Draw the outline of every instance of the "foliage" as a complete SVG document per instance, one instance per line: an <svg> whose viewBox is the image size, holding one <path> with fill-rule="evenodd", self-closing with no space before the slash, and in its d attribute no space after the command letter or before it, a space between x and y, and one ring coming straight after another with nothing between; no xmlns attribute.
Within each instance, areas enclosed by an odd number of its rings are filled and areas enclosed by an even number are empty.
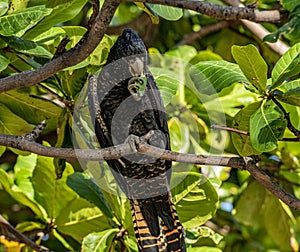
<svg viewBox="0 0 300 252"><path fill-rule="evenodd" d="M299 144L282 140L294 137L299 128L300 84L299 80L300 66L299 4L295 1L281 0L282 8L289 11L289 21L280 25L265 24L273 33L264 39L268 41L276 41L281 35L292 47L288 52L280 57L254 38L239 23L195 41L190 45L176 46L185 35L216 22L216 20L193 12L164 6L122 3L115 15L112 24L116 26L135 21L144 10L154 22L159 22L155 36L140 32L149 48L150 68L160 88L168 115L172 149L179 152L203 154L251 156L258 155L264 170L289 192L299 198L300 194L299 157ZM80 163L51 158L0 146L0 213L20 230L54 251L137 251L128 202L123 195L114 193L119 190L106 165L98 162ZM245 172L229 168L190 165L174 163L171 185L173 197L180 218L186 230L186 240L189 251L297 251L300 240L299 214L285 205ZM39 140L45 145L65 148L70 147L95 148L92 124L88 119L86 104L86 82L89 76L100 70L116 37L106 35L92 54L81 63L61 71L33 87L0 93L0 134L23 135L31 131L33 126L46 119L47 126ZM70 40L65 49L73 47L88 29L84 25L92 10L90 2L85 0L59 1L30 0L26 1L0 1L0 74L1 78L25 71L36 69L51 60L61 40L67 36ZM22 244L12 242L0 237L0 248L17 248L13 251L30 251ZM210 130L214 123L250 133L248 134ZM261 0L257 2L259 9L274 9L279 1ZM37 236L42 231L43 237ZM221 1L207 1L214 3Z"/></svg>

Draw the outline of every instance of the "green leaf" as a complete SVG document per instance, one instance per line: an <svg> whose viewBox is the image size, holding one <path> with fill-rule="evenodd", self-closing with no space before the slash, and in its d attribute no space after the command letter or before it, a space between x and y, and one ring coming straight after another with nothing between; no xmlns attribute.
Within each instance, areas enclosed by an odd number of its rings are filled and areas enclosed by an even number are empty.
<svg viewBox="0 0 300 252"><path fill-rule="evenodd" d="M261 184L256 181L253 181L249 183L247 187L241 194L236 205L235 212L235 217L237 220L245 225L251 226L255 227L255 226L260 224L263 219L262 218L263 212L262 210L263 204L265 200L266 190Z"/></svg>
<svg viewBox="0 0 300 252"><path fill-rule="evenodd" d="M292 76L294 76L300 72L300 43L297 43L286 52L277 62L274 67L272 71L272 84L271 88L273 89L283 84L284 81L288 78Z"/></svg>
<svg viewBox="0 0 300 252"><path fill-rule="evenodd" d="M9 3L7 2L5 2L1 1L0 4L0 18L2 16L8 11L9 7Z"/></svg>
<svg viewBox="0 0 300 252"><path fill-rule="evenodd" d="M21 190L15 185L9 183L10 179L8 175L4 170L0 169L0 183L5 191L13 198L18 202L23 205L29 207L37 216L38 217L45 221L47 220L47 215L45 211L42 206L41 206L33 199L32 199L28 196Z"/></svg>
<svg viewBox="0 0 300 252"><path fill-rule="evenodd" d="M266 88L267 78L267 65L266 63L259 53L257 49L254 45L250 44L251 45L243 46L233 46L232 49L232 54L235 60L250 83L258 90L263 93L264 92Z"/></svg>
<svg viewBox="0 0 300 252"><path fill-rule="evenodd" d="M10 62L9 59L8 59L4 56L0 55L0 72L6 69Z"/></svg>
<svg viewBox="0 0 300 252"><path fill-rule="evenodd" d="M193 57L190 62L193 65L199 63L201 61L209 61L213 60L214 61L216 60L221 61L222 59L223 58L219 55L209 50L202 50L204 51L199 51L196 56Z"/></svg>
<svg viewBox="0 0 300 252"><path fill-rule="evenodd" d="M237 82L247 82L245 76L237 64L232 63L224 61L203 61L205 62L200 62L193 67L190 68L189 73L191 78L198 89L202 93L210 95L220 92L224 88L228 87L233 84Z"/></svg>
<svg viewBox="0 0 300 252"><path fill-rule="evenodd" d="M214 247L200 246L202 247L192 247L187 250L189 252L222 252L222 250L218 248Z"/></svg>
<svg viewBox="0 0 300 252"><path fill-rule="evenodd" d="M151 67L150 69L156 81L160 91L163 100L164 106L167 106L170 102L173 97L176 93L179 87L178 78L178 77L175 72L165 69L161 68Z"/></svg>
<svg viewBox="0 0 300 252"><path fill-rule="evenodd" d="M53 27L48 30L42 33L34 38L33 41L37 43L46 43L46 41L48 45L49 41L55 40L55 39L60 37L65 36L65 32L63 28L57 27Z"/></svg>
<svg viewBox="0 0 300 252"><path fill-rule="evenodd" d="M150 4L145 3L135 2L136 5L149 15L150 18L153 24L157 24L159 23L159 19L158 15L154 12L150 6Z"/></svg>
<svg viewBox="0 0 300 252"><path fill-rule="evenodd" d="M2 134L17 135L23 135L31 131L32 127L24 120L15 114L8 108L4 105L0 103L0 133ZM2 98L1 101L2 103Z"/></svg>
<svg viewBox="0 0 300 252"><path fill-rule="evenodd" d="M242 109L234 116L232 124L232 127L239 130L247 132L250 132L250 119L253 114L259 109L262 103L263 102L255 102ZM239 154L239 155L244 156L257 155L261 153L254 148L251 143L249 135L245 135L232 132L231 134L231 138L234 146Z"/></svg>
<svg viewBox="0 0 300 252"><path fill-rule="evenodd" d="M189 138L190 134L188 125L182 122L179 118L175 117L174 117L169 120L168 125L169 125L170 135L172 150L177 152L186 153L190 147L190 143Z"/></svg>
<svg viewBox="0 0 300 252"><path fill-rule="evenodd" d="M31 231L39 229L41 230L45 228L45 225L41 223L37 222L29 221L24 221L26 222L18 223L18 225L16 227L17 230L22 233L25 232Z"/></svg>
<svg viewBox="0 0 300 252"><path fill-rule="evenodd" d="M6 40L10 47L11 47L17 51L20 52L31 55L44 56L51 58L53 57L52 53L51 53L42 46L41 46L34 42L23 39L18 37L13 36L6 39Z"/></svg>
<svg viewBox="0 0 300 252"><path fill-rule="evenodd" d="M169 6L160 5L156 4L148 4L150 5L152 10L160 16L165 19L171 21L175 21L179 19L183 16L183 13L182 9Z"/></svg>
<svg viewBox="0 0 300 252"><path fill-rule="evenodd" d="M197 54L197 50L192 46L184 45L185 46L180 46L175 49L167 51L165 54L166 58L166 61L170 61L172 63L167 66L171 69L169 70L177 71L177 67L178 68L184 69L185 67L192 58Z"/></svg>
<svg viewBox="0 0 300 252"><path fill-rule="evenodd" d="M66 207L60 211L59 215L55 218L55 223L57 226L57 230L61 233L66 234L72 237L79 242L81 242L85 236L92 232L95 232L109 228L110 226L106 217L100 210L100 209L86 200L77 196L71 201L69 201Z"/></svg>
<svg viewBox="0 0 300 252"><path fill-rule="evenodd" d="M97 66L99 67L105 63L109 53L110 49L113 45L113 41L112 38L105 34L100 43L95 49L88 57L86 60L92 65Z"/></svg>
<svg viewBox="0 0 300 252"><path fill-rule="evenodd" d="M218 203L218 195L215 189L209 181L202 175L198 173L190 172L192 173L180 172L173 172L171 184L171 188L176 185L172 190L173 200L176 205L177 212L181 221L185 228L191 228L202 225L204 223L209 219L213 217L216 211Z"/></svg>
<svg viewBox="0 0 300 252"><path fill-rule="evenodd" d="M77 97L77 95L81 92L82 88L86 81L88 77L88 73L87 73L86 69L80 68L82 69L75 69L71 71L63 71L57 74L60 78L62 83L61 85L62 89L67 96L73 98Z"/></svg>
<svg viewBox="0 0 300 252"><path fill-rule="evenodd" d="M80 12L87 2L87 0L63 0L59 1L48 1L47 6L48 7L53 8L52 14L46 17L34 27L27 32L24 36L25 39L31 40L38 36L52 27L58 24L60 24L72 19L73 18Z"/></svg>
<svg viewBox="0 0 300 252"><path fill-rule="evenodd" d="M18 155L16 163L14 167L15 177L17 186L28 196L33 199L34 197L34 191L31 179L36 163L37 159L37 155L32 153L31 155L25 156Z"/></svg>
<svg viewBox="0 0 300 252"><path fill-rule="evenodd" d="M75 191L80 197L84 198L95 205L107 216L113 219L113 215L111 210L104 197L104 196L99 188L95 182L85 174L83 173L76 172L76 173L70 175L67 179L67 185Z"/></svg>
<svg viewBox="0 0 300 252"><path fill-rule="evenodd" d="M42 121L46 119L47 126L43 132L47 132L52 130L56 130L57 119L62 109L50 102L30 97L29 94L22 93L14 90L7 92L0 94L0 99L3 104L10 108L10 110L28 122L36 125ZM27 132L33 129L28 130L27 128L23 127ZM24 124L18 122L19 127Z"/></svg>
<svg viewBox="0 0 300 252"><path fill-rule="evenodd" d="M37 162L36 167L33 173L32 180L33 185L35 193L35 197L36 201L44 207L49 217L54 219L61 214L60 212L67 208L68 204L72 201L77 197L76 193L69 188L66 184L66 179L69 174L73 173L73 169L70 165L66 165L66 168L61 179L56 178L55 168L53 164L53 158L39 156Z"/></svg>
<svg viewBox="0 0 300 252"><path fill-rule="evenodd" d="M119 229L113 228L115 229L110 229L100 232L96 233L92 233L85 237L82 244L82 249L83 251L96 252L106 252L113 251L113 241L116 235L119 231Z"/></svg>
<svg viewBox="0 0 300 252"><path fill-rule="evenodd" d="M276 96L278 91L278 93L284 93L292 89L294 89L300 86L300 79L295 79L297 80L288 81L290 82L285 82L279 87L274 90L274 95Z"/></svg>
<svg viewBox="0 0 300 252"><path fill-rule="evenodd" d="M24 33L27 29L31 27L45 17L51 13L52 9L48 8L47 8L43 5L38 5L40 6L30 7L23 10L14 12L11 14L0 17L0 34L4 36L9 36L16 35L20 32ZM22 36L22 33L17 35Z"/></svg>
<svg viewBox="0 0 300 252"><path fill-rule="evenodd" d="M295 9L295 7L299 5L299 2L294 0L281 0L281 2L284 8L285 9L289 11L291 11Z"/></svg>
<svg viewBox="0 0 300 252"><path fill-rule="evenodd" d="M250 139L253 146L257 151L263 152L267 152L276 149L278 139L282 137L284 133L286 126L286 120L285 120L282 112L272 101L268 101L264 100L262 104L258 110L250 117Z"/></svg>
<svg viewBox="0 0 300 252"><path fill-rule="evenodd" d="M291 89L284 93L276 95L276 96L279 100L288 104L294 105L296 106L300 106L300 86L297 87L293 89Z"/></svg>
<svg viewBox="0 0 300 252"><path fill-rule="evenodd" d="M291 219L283 207L279 199L277 198L269 192L266 193L264 207L262 213L265 226L268 234L281 251L292 251L291 244L291 240L292 236L290 224Z"/></svg>
<svg viewBox="0 0 300 252"><path fill-rule="evenodd" d="M292 41L298 42L299 41L300 33L299 28L300 30L300 5L298 5L298 7L293 10L289 15L289 21L285 23L279 28L274 32L264 37L263 40L266 41L273 43L277 41L280 35L283 35L288 39ZM293 2L297 3L297 0Z"/></svg>

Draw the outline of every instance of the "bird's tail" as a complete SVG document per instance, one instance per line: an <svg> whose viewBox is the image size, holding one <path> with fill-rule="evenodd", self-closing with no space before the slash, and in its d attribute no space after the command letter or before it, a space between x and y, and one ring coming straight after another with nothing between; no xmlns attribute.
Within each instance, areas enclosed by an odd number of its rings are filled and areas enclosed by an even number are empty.
<svg viewBox="0 0 300 252"><path fill-rule="evenodd" d="M182 252L186 251L184 240L185 237L183 228L178 218L175 207L171 199L171 195L168 193L166 194L154 197L156 198L132 200L130 202L134 228L135 233L138 244L139 251L152 252Z"/></svg>

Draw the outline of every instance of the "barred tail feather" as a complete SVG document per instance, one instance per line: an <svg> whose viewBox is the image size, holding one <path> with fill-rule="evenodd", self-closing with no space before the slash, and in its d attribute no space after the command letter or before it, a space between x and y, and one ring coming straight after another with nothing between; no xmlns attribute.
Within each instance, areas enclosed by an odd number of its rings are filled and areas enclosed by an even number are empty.
<svg viewBox="0 0 300 252"><path fill-rule="evenodd" d="M159 196L151 199L131 200L130 202L134 228L135 233L138 244L139 251L150 252L186 252L184 240L184 231L179 219L174 205L169 194L165 195Z"/></svg>

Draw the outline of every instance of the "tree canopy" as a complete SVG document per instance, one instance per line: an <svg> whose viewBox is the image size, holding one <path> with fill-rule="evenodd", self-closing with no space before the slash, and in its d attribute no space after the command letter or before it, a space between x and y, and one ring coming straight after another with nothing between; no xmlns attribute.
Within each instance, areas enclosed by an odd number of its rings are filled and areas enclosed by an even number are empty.
<svg viewBox="0 0 300 252"><path fill-rule="evenodd" d="M237 1L231 0L184 1L180 0L107 0L103 1L89 0L5 0L0 2L0 240L0 251L138 251L134 234L128 201L117 186L105 161L133 153L127 143L101 150L95 138L92 119L88 109L87 82L91 76L100 72L118 35L126 28L132 28L140 35L149 52L149 68L157 82L166 108L170 132L172 151L164 151L140 141L137 151L154 157L173 161L171 189L180 220L185 228L188 251L210 252L227 251L298 251L300 239L300 147L300 80L300 18L298 1L282 0Z"/></svg>

